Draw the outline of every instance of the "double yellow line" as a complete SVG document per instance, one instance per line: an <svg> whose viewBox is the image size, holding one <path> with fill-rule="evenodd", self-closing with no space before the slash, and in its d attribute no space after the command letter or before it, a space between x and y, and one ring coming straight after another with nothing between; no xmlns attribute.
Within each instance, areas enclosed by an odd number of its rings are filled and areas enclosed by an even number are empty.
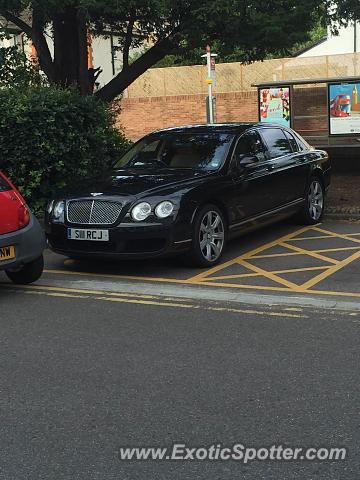
<svg viewBox="0 0 360 480"><path fill-rule="evenodd" d="M26 286L21 286L9 284L0 284L1 289L12 291L21 292L27 294L72 299L90 300L121 303L151 306L176 308L192 310L204 310L222 313L233 313L245 315L255 315L265 317L308 318L303 312L301 308L285 308L275 311L264 309L256 309L239 308L215 304L195 303L188 299L184 298L163 297L151 295L142 295L126 293L117 293L98 290L89 290L36 285Z"/></svg>

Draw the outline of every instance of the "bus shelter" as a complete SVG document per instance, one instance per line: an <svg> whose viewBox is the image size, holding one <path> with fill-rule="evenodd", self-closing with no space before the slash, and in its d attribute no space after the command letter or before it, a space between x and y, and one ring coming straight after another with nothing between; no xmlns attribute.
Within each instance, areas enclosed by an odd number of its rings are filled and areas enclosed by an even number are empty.
<svg viewBox="0 0 360 480"><path fill-rule="evenodd" d="M341 171L360 171L360 77L355 77L305 79L293 81L277 81L253 84L258 90L258 112L260 121L279 123L292 128L304 137L311 145L328 150L333 159L336 169Z"/></svg>

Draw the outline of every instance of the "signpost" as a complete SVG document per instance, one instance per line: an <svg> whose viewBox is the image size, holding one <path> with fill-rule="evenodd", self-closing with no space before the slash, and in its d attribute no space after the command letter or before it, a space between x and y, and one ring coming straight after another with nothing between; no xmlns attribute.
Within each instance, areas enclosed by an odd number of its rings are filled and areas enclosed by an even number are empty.
<svg viewBox="0 0 360 480"><path fill-rule="evenodd" d="M206 54L201 57L206 58L207 64L207 77L205 82L208 86L208 95L206 99L207 122L211 124L215 123L215 99L213 95L213 89L216 84L216 75L215 71L216 67L216 60L217 54L212 54L211 50L209 45L207 45L206 50Z"/></svg>

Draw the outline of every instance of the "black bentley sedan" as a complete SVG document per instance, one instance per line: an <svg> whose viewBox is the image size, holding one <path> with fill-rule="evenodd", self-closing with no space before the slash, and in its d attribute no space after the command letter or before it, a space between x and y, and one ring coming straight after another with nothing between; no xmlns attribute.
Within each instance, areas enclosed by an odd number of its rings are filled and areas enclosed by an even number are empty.
<svg viewBox="0 0 360 480"><path fill-rule="evenodd" d="M327 153L313 148L293 130L275 124L248 123L187 126L157 131L145 137L131 147L102 178L91 179L80 186L77 193L65 195L50 202L47 209L46 226L49 245L54 251L72 258L96 257L119 258L146 258L186 252L193 265L207 267L216 264L220 259L228 239L251 229L294 215L304 224L315 224L320 221L324 210L325 195L330 183L330 163Z"/></svg>

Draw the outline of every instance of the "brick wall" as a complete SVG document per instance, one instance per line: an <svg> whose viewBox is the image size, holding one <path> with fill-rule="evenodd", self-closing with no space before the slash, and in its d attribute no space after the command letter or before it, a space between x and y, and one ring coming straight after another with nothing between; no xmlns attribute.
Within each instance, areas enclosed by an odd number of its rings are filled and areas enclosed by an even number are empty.
<svg viewBox="0 0 360 480"><path fill-rule="evenodd" d="M189 124L206 123L205 97L202 95L182 95L176 96L134 98L124 99L121 104L121 112L118 124L123 130L127 137L134 141L140 138L144 135L156 129ZM246 92L222 93L216 95L216 100L217 122L254 121L258 119L257 93L255 90Z"/></svg>
<svg viewBox="0 0 360 480"><path fill-rule="evenodd" d="M295 88L293 98L293 114L295 118L294 121L293 128L301 134L305 136L309 136L313 135L318 136L326 136L328 131L327 100L327 90L326 86L316 86L318 87L300 88ZM311 116L314 118L305 118Z"/></svg>
<svg viewBox="0 0 360 480"><path fill-rule="evenodd" d="M189 124L206 123L205 95L182 95L176 96L130 98L122 100L121 109L118 126L124 131L128 138L134 141L146 134L156 129ZM312 135L322 136L327 134L327 96L326 87L321 87L295 88L293 99L294 128L305 136ZM244 91L246 92L220 93L216 94L216 102L217 122L254 121L258 120L257 90ZM313 116L315 118L303 118Z"/></svg>

